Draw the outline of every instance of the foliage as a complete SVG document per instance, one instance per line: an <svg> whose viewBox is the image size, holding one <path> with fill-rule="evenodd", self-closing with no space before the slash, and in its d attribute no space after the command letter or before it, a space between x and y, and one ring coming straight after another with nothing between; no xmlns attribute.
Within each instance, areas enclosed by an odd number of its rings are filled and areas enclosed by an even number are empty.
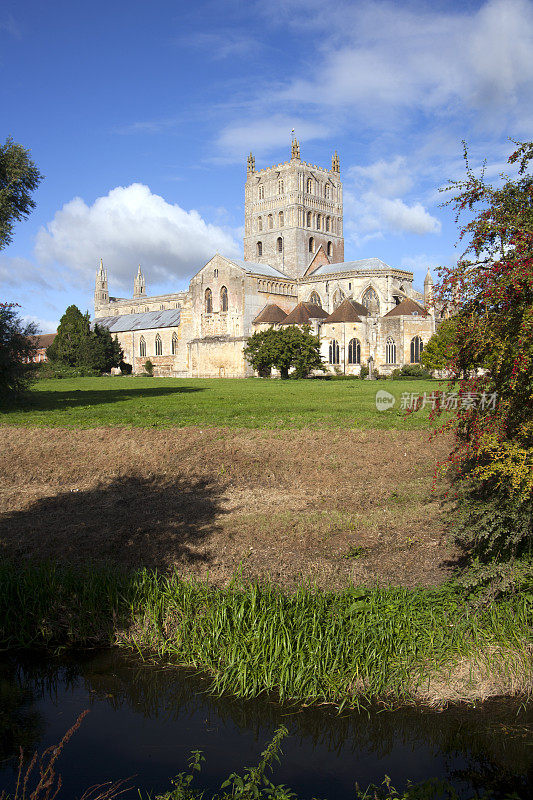
<svg viewBox="0 0 533 800"><path fill-rule="evenodd" d="M212 675L212 690L245 698L273 691L282 700L334 703L338 708L359 707L372 699L411 700L424 693L433 675L446 693L447 672L455 663L468 658L488 675L513 673L513 687L531 688L533 677L530 650L533 605L526 594L517 593L500 599L488 606L479 606L476 593L452 584L430 589L387 586L349 587L340 592L323 591L305 584L289 595L271 584L244 583L237 578L226 588L216 588L203 581L183 581L177 571L162 574L146 569L130 572L87 566L75 569L52 564L15 564L0 563L0 647L75 647L117 643L142 655L206 670ZM467 669L464 690L472 692ZM452 691L457 699L461 685L455 682Z"/></svg>
<svg viewBox="0 0 533 800"><path fill-rule="evenodd" d="M392 377L393 380L426 380L431 378L431 374L428 370L424 369L418 364L412 364L408 365L405 365L400 369L393 370Z"/></svg>
<svg viewBox="0 0 533 800"><path fill-rule="evenodd" d="M26 218L35 206L35 201L31 198L31 193L36 190L43 177L35 164L30 157L30 151L15 143L12 138L8 137L4 145L0 145L0 251L12 242L14 223Z"/></svg>
<svg viewBox="0 0 533 800"><path fill-rule="evenodd" d="M145 362L144 369L147 376L153 377L154 366L152 361L149 359Z"/></svg>
<svg viewBox="0 0 533 800"><path fill-rule="evenodd" d="M167 378L162 382L139 376L127 381L118 376L39 381L27 402L18 410L14 409L2 415L2 424L31 426L87 428L124 425L143 428L160 428L192 426L261 429L351 429L408 430L433 428L428 408L406 417L398 402L393 410L383 413L376 411L375 398L376 387L373 382L348 379L332 379L291 381L289 385L276 380L194 379ZM412 381L408 390L421 394L434 392L441 384L435 381ZM397 395L399 383L386 380L379 385Z"/></svg>
<svg viewBox="0 0 533 800"><path fill-rule="evenodd" d="M421 363L428 371L445 371L449 368L450 362L455 362L459 360L459 354L456 342L456 334L458 321L456 317L451 317L442 321L439 325L436 332L424 347L421 357ZM458 365L462 375L464 374L465 368L462 363Z"/></svg>
<svg viewBox="0 0 533 800"><path fill-rule="evenodd" d="M47 357L52 363L81 370L98 373L109 372L112 367L118 367L124 356L116 337L112 337L108 329L97 324L91 331L89 313L83 314L75 305L71 305L66 310L60 321L56 337L47 350Z"/></svg>
<svg viewBox="0 0 533 800"><path fill-rule="evenodd" d="M264 375L273 367L279 370L282 378L287 378L292 368L294 378L306 378L313 369L323 369L323 365L320 355L320 345L318 337L311 334L309 326L300 327L287 325L277 330L273 328L254 333L248 340L243 352L246 358L255 370Z"/></svg>
<svg viewBox="0 0 533 800"><path fill-rule="evenodd" d="M27 389L34 377L34 366L28 363L35 355L37 349L36 344L37 327L32 323L24 323L17 313L15 304L7 303L0 303L0 401L11 399L18 399Z"/></svg>
<svg viewBox="0 0 533 800"><path fill-rule="evenodd" d="M38 380L49 380L53 379L58 380L73 379L83 377L101 377L101 372L93 369L81 366L72 367L64 364L58 361L46 361L36 365L35 375Z"/></svg>
<svg viewBox="0 0 533 800"><path fill-rule="evenodd" d="M469 215L460 235L466 243L465 252L456 265L440 270L440 280L435 292L436 302L454 311L454 344L445 366L458 383L460 394L481 398L494 397L498 401L494 404L482 402L459 407L453 418L445 427L454 429L456 443L451 458L460 487L459 502L471 507L466 517L468 521L459 536L467 553L490 559L497 553L504 557L532 548L531 527L523 524L524 509L530 508L533 497L533 177L527 170L533 157L533 143L520 143L508 162L520 166L515 178L503 175L500 185L486 184L483 172L477 177L470 167L465 147L466 178L447 187L456 194L447 202L455 208L457 221L464 214ZM489 510L491 522L481 523L479 510L484 506ZM500 512L489 502L490 498L499 498Z"/></svg>

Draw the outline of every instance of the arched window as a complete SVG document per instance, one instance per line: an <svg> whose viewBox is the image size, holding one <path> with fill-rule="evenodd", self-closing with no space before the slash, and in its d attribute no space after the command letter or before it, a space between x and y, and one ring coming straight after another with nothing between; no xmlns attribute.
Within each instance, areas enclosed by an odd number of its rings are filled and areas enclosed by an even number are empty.
<svg viewBox="0 0 533 800"><path fill-rule="evenodd" d="M321 215L317 215L316 225L316 229L321 230L322 224L322 219Z"/></svg>
<svg viewBox="0 0 533 800"><path fill-rule="evenodd" d="M386 364L396 364L396 344L394 340L390 336L386 341Z"/></svg>
<svg viewBox="0 0 533 800"><path fill-rule="evenodd" d="M205 313L212 313L212 292L210 288L205 289Z"/></svg>
<svg viewBox="0 0 533 800"><path fill-rule="evenodd" d="M262 217L258 217L257 223L257 227L258 231L262 231L263 229L263 224Z"/></svg>
<svg viewBox="0 0 533 800"><path fill-rule="evenodd" d="M257 256L262 256L262 243L263 242L259 241L257 243Z"/></svg>
<svg viewBox="0 0 533 800"><path fill-rule="evenodd" d="M412 364L420 363L420 357L422 353L423 349L423 341L419 336L415 336L411 341L410 350L410 359Z"/></svg>
<svg viewBox="0 0 533 800"><path fill-rule="evenodd" d="M331 186L328 184L326 184L325 187L325 197L326 199L330 199L331 197Z"/></svg>
<svg viewBox="0 0 533 800"><path fill-rule="evenodd" d="M333 308L336 309L342 302L345 298L345 294L344 293L341 289L337 289L334 293L332 303L333 301Z"/></svg>
<svg viewBox="0 0 533 800"><path fill-rule="evenodd" d="M222 286L220 292L220 311L224 312L228 311L228 294L226 286Z"/></svg>
<svg viewBox="0 0 533 800"><path fill-rule="evenodd" d="M159 334L156 334L155 341L155 355L158 356L162 355L162 342L161 338Z"/></svg>
<svg viewBox="0 0 533 800"><path fill-rule="evenodd" d="M273 217L271 213L268 217L268 228L271 229L273 228Z"/></svg>
<svg viewBox="0 0 533 800"><path fill-rule="evenodd" d="M282 253L283 251L283 241L282 237L278 237L277 242L277 249L279 253Z"/></svg>
<svg viewBox="0 0 533 800"><path fill-rule="evenodd" d="M314 252L314 241L313 237L310 237L309 240L309 252L312 253Z"/></svg>
<svg viewBox="0 0 533 800"><path fill-rule="evenodd" d="M340 356L340 351L339 344L336 340L332 340L329 345L329 364L339 364Z"/></svg>
<svg viewBox="0 0 533 800"><path fill-rule="evenodd" d="M284 215L283 211L280 211L278 215L278 219L279 227L283 227L284 225Z"/></svg>
<svg viewBox="0 0 533 800"><path fill-rule="evenodd" d="M313 192L313 179L308 177L306 185L306 189L307 193L312 194Z"/></svg>
<svg viewBox="0 0 533 800"><path fill-rule="evenodd" d="M283 180L279 180L278 183L278 194L280 194L280 195L284 193L284 185Z"/></svg>
<svg viewBox="0 0 533 800"><path fill-rule="evenodd" d="M364 293L361 299L361 303L366 307L371 314L379 314L379 299L377 294L373 287L369 287ZM394 361L389 363L395 363Z"/></svg>
<svg viewBox="0 0 533 800"><path fill-rule="evenodd" d="M333 249L332 242L330 241L328 241L327 246L327 253L328 257L333 255Z"/></svg>
<svg viewBox="0 0 533 800"><path fill-rule="evenodd" d="M331 224L331 219L328 215L325 220L325 230L326 232L330 232Z"/></svg>
<svg viewBox="0 0 533 800"><path fill-rule="evenodd" d="M139 348L139 353L140 357L146 357L146 342L143 335L140 337Z"/></svg>
<svg viewBox="0 0 533 800"><path fill-rule="evenodd" d="M322 307L322 303L320 297L316 291L313 291L310 296L309 298L309 302L316 305L320 307Z"/></svg>
<svg viewBox="0 0 533 800"><path fill-rule="evenodd" d="M312 214L311 212L307 212L307 227L311 227L312 223Z"/></svg>
<svg viewBox="0 0 533 800"><path fill-rule="evenodd" d="M172 356L177 354L178 346L178 337L175 331L172 336L171 349Z"/></svg>
<svg viewBox="0 0 533 800"><path fill-rule="evenodd" d="M261 185L258 190L258 198L259 200L263 200L264 198L264 187L265 186Z"/></svg>
<svg viewBox="0 0 533 800"><path fill-rule="evenodd" d="M350 340L348 347L348 364L361 364L361 347L360 342L356 337Z"/></svg>

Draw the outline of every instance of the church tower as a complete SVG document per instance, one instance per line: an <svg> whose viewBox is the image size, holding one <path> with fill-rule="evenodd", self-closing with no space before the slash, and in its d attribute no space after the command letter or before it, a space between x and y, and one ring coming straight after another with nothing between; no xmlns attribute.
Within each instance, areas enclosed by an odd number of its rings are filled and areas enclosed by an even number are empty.
<svg viewBox="0 0 533 800"><path fill-rule="evenodd" d="M299 141L292 139L290 160L274 166L260 170L255 170L255 160L251 152L248 158L245 191L245 215L244 260L269 264L292 278L302 277L321 245L331 264L344 261L342 184L340 178L340 162L337 153L333 155L331 169L313 165L301 160Z"/></svg>
<svg viewBox="0 0 533 800"><path fill-rule="evenodd" d="M134 284L133 299L140 299L146 296L146 288L145 279L144 275L141 270L141 265L139 264L138 268L138 272L134 280Z"/></svg>
<svg viewBox="0 0 533 800"><path fill-rule="evenodd" d="M95 289L94 296L94 303L95 311L103 306L109 304L108 282L107 277L107 270L104 270L102 258L100 260L100 266L96 273Z"/></svg>

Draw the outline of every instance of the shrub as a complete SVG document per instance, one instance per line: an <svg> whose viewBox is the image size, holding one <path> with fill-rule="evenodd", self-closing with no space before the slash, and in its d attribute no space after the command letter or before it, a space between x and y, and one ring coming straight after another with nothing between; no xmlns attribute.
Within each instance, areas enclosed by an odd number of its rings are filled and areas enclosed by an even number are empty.
<svg viewBox="0 0 533 800"><path fill-rule="evenodd" d="M153 377L154 366L150 359L147 359L144 366L145 372L145 374L150 377Z"/></svg>
<svg viewBox="0 0 533 800"><path fill-rule="evenodd" d="M16 399L25 393L35 374L35 370L32 364L26 362L33 357L36 351L36 326L32 323L25 324L17 314L15 304L0 303L0 400Z"/></svg>
<svg viewBox="0 0 533 800"><path fill-rule="evenodd" d="M425 369L418 364L412 364L410 365L405 365L400 369L395 369L392 373L393 380L406 380L425 379L429 379L432 377L431 372Z"/></svg>

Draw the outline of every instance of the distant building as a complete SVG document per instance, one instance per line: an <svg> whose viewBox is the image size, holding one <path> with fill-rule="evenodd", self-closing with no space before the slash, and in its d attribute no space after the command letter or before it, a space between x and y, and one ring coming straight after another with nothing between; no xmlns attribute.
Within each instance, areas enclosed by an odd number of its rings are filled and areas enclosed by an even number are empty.
<svg viewBox="0 0 533 800"><path fill-rule="evenodd" d="M418 363L424 346L435 330L432 278L428 269L423 293L414 290L412 271L389 266L378 258L344 262L343 205L339 157L335 152L330 169L302 162L298 141L292 141L291 160L257 171L252 153L248 158L245 191L244 259L231 259L217 254L191 278L188 291L148 297L143 273L139 265L132 299L109 297L107 272L102 262L97 272L95 291L95 320L118 336L127 363L132 363L134 373L143 371L146 359L152 360L155 375L203 377L243 377L253 373L242 352L247 338L256 330L290 324L309 324L320 337L323 358L331 370L357 374L370 358L383 375L406 364Z"/></svg>
<svg viewBox="0 0 533 800"><path fill-rule="evenodd" d="M42 362L47 361L46 350L53 342L57 334L53 333L49 334L40 335L36 337L37 341L37 348L36 353L34 357L31 361L34 363L38 363Z"/></svg>

